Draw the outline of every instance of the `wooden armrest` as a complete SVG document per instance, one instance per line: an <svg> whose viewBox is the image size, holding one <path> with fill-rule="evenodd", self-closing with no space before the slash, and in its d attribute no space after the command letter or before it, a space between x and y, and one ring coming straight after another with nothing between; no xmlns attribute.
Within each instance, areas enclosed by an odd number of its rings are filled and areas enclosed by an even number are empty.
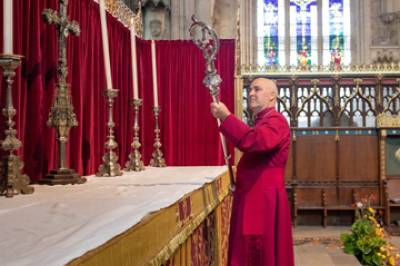
<svg viewBox="0 0 400 266"><path fill-rule="evenodd" d="M327 209L330 210L354 210L355 208L353 206L349 205L336 205L332 206L327 206Z"/></svg>
<svg viewBox="0 0 400 266"><path fill-rule="evenodd" d="M297 206L297 209L300 210L322 210L325 208L322 206Z"/></svg>

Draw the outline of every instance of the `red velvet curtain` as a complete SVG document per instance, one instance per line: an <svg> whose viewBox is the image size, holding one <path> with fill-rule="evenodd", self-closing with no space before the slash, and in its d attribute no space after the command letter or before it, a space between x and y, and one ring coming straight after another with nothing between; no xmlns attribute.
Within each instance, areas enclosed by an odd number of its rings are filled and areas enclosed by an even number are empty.
<svg viewBox="0 0 400 266"><path fill-rule="evenodd" d="M48 171L57 167L58 152L54 129L46 126L47 117L55 95L55 87L57 79L57 62L58 54L56 28L43 22L40 14L44 8L58 9L58 1L50 0L14 0L14 53L24 55L22 65L18 68L13 88L14 106L17 110L15 118L19 138L23 143L23 147L18 151L25 163L24 171L35 181L46 175ZM216 122L209 113L209 105L211 98L207 90L202 84L205 67L201 52L189 41L157 41L157 60L158 68L161 140L167 165L223 165L223 159ZM101 39L99 9L98 4L91 0L69 0L68 16L80 24L81 32L79 37L72 36L68 37L68 81L71 86L72 101L79 125L71 129L67 153L70 167L75 169L81 174L86 175L95 173L100 165L107 133L107 107L103 92L106 87ZM133 117L132 107L129 102L132 96L130 37L129 30L109 14L107 17L110 42L110 56L113 85L120 92L114 103L115 134L119 145L117 152L122 167L125 163L131 150ZM140 96L143 100L140 118L142 151L144 161L147 165L151 157L154 134L154 118L151 111L153 103L150 42L138 39L137 46ZM223 81L221 85L221 98L232 111L233 107L234 46L234 40L222 40L216 64ZM2 78L0 88L3 107L5 97L4 82ZM5 117L0 120L2 140L4 137ZM0 1L0 22L2 25L2 1ZM1 50L3 35L0 39Z"/></svg>

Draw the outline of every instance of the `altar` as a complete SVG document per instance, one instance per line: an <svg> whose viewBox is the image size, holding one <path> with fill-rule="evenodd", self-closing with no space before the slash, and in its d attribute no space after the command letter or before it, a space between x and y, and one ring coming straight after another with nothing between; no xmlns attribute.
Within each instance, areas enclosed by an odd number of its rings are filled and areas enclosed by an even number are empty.
<svg viewBox="0 0 400 266"><path fill-rule="evenodd" d="M201 265L211 259L221 265L225 262L228 239L229 217L230 212L229 179L225 166L213 166L209 167L176 167L156 168L150 167L141 172L127 172L121 177L103 177L87 176L87 183L80 185L52 186L43 186L35 185L35 193L12 198L0 198L0 218L2 222L0 229L0 256L2 265L158 265L165 264Z"/></svg>

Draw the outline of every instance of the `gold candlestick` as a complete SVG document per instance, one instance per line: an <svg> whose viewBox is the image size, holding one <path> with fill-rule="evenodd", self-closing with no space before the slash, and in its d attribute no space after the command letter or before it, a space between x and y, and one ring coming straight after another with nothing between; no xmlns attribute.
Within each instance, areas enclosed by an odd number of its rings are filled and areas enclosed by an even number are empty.
<svg viewBox="0 0 400 266"><path fill-rule="evenodd" d="M107 141L105 143L105 147L108 151L104 154L102 158L103 162L100 166L96 176L122 176L121 168L117 161L118 157L113 150L118 147L118 143L116 142L113 129L115 125L113 118L113 105L114 99L118 94L118 90L114 89L108 89L104 91L104 95L107 99L109 112L109 119L107 124L109 132L107 137Z"/></svg>
<svg viewBox="0 0 400 266"><path fill-rule="evenodd" d="M12 89L13 79L16 73L15 71L20 64L22 56L9 54L2 54L0 57L0 66L3 70L3 74L6 85L6 107L2 109L2 113L7 119L7 129L5 129L5 138L1 143L1 148L9 154L4 155L0 163L0 195L4 195L7 197L12 197L20 193L25 194L30 194L34 191L33 187L29 186L30 179L26 174L22 174L21 171L24 165L21 159L16 155L14 153L22 144L20 140L16 137L17 130L13 128L15 124L13 118L17 112L13 106L12 93Z"/></svg>
<svg viewBox="0 0 400 266"><path fill-rule="evenodd" d="M130 102L134 108L134 128L133 126L134 133L133 142L132 140L131 146L133 149L131 153L129 155L129 161L126 162L125 166L125 170L128 171L132 170L135 171L140 171L145 170L145 168L142 159L141 161L141 156L140 149L141 145L139 137L139 129L140 131L139 122L139 116L138 118L139 113L139 109L142 104L142 99L134 99Z"/></svg>
<svg viewBox="0 0 400 266"><path fill-rule="evenodd" d="M67 39L70 33L76 36L80 35L80 29L79 24L75 21L69 21L67 14L67 10L68 0L60 0L60 12L50 9L45 9L42 13L44 20L50 25L54 24L57 28L59 57L57 69L58 71L58 78L56 90L56 96L50 111L49 117L47 123L48 127L54 127L57 132L58 150L59 154L58 161L58 168L51 170L47 176L39 181L40 184L54 185L77 184L85 183L86 179L82 177L73 169L67 168L66 151L66 146L69 136L69 131L72 127L76 127L78 124L71 101L70 90L70 86L67 82L68 69L66 53Z"/></svg>
<svg viewBox="0 0 400 266"><path fill-rule="evenodd" d="M154 129L155 134L154 145L153 143L154 150L152 154L152 158L150 162L150 166L157 167L165 167L166 165L161 148L162 145L160 141L160 131L158 123L158 119L160 110L160 107L153 107L153 111L155 119L155 131Z"/></svg>

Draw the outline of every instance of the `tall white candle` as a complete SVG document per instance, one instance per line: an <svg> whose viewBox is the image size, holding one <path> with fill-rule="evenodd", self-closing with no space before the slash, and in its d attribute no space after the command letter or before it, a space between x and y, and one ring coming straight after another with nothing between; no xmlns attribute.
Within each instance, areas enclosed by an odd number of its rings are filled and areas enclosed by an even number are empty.
<svg viewBox="0 0 400 266"><path fill-rule="evenodd" d="M156 47L155 42L153 39L151 42L151 49L152 63L152 67L153 85L153 91L154 107L158 107L158 90L157 73L156 54Z"/></svg>
<svg viewBox="0 0 400 266"><path fill-rule="evenodd" d="M109 49L108 34L107 29L106 12L105 7L104 0L99 0L100 9L101 29L102 36L103 52L105 68L107 85L107 89L113 89L112 84L111 73L110 62Z"/></svg>
<svg viewBox="0 0 400 266"><path fill-rule="evenodd" d="M134 99L138 99L138 83L137 66L137 62L136 45L135 28L132 19L131 24L130 31L131 45L132 65L132 69L133 89L133 97Z"/></svg>
<svg viewBox="0 0 400 266"><path fill-rule="evenodd" d="M3 34L4 32L3 41L3 49L5 54L12 54L13 52L13 0L3 0Z"/></svg>

